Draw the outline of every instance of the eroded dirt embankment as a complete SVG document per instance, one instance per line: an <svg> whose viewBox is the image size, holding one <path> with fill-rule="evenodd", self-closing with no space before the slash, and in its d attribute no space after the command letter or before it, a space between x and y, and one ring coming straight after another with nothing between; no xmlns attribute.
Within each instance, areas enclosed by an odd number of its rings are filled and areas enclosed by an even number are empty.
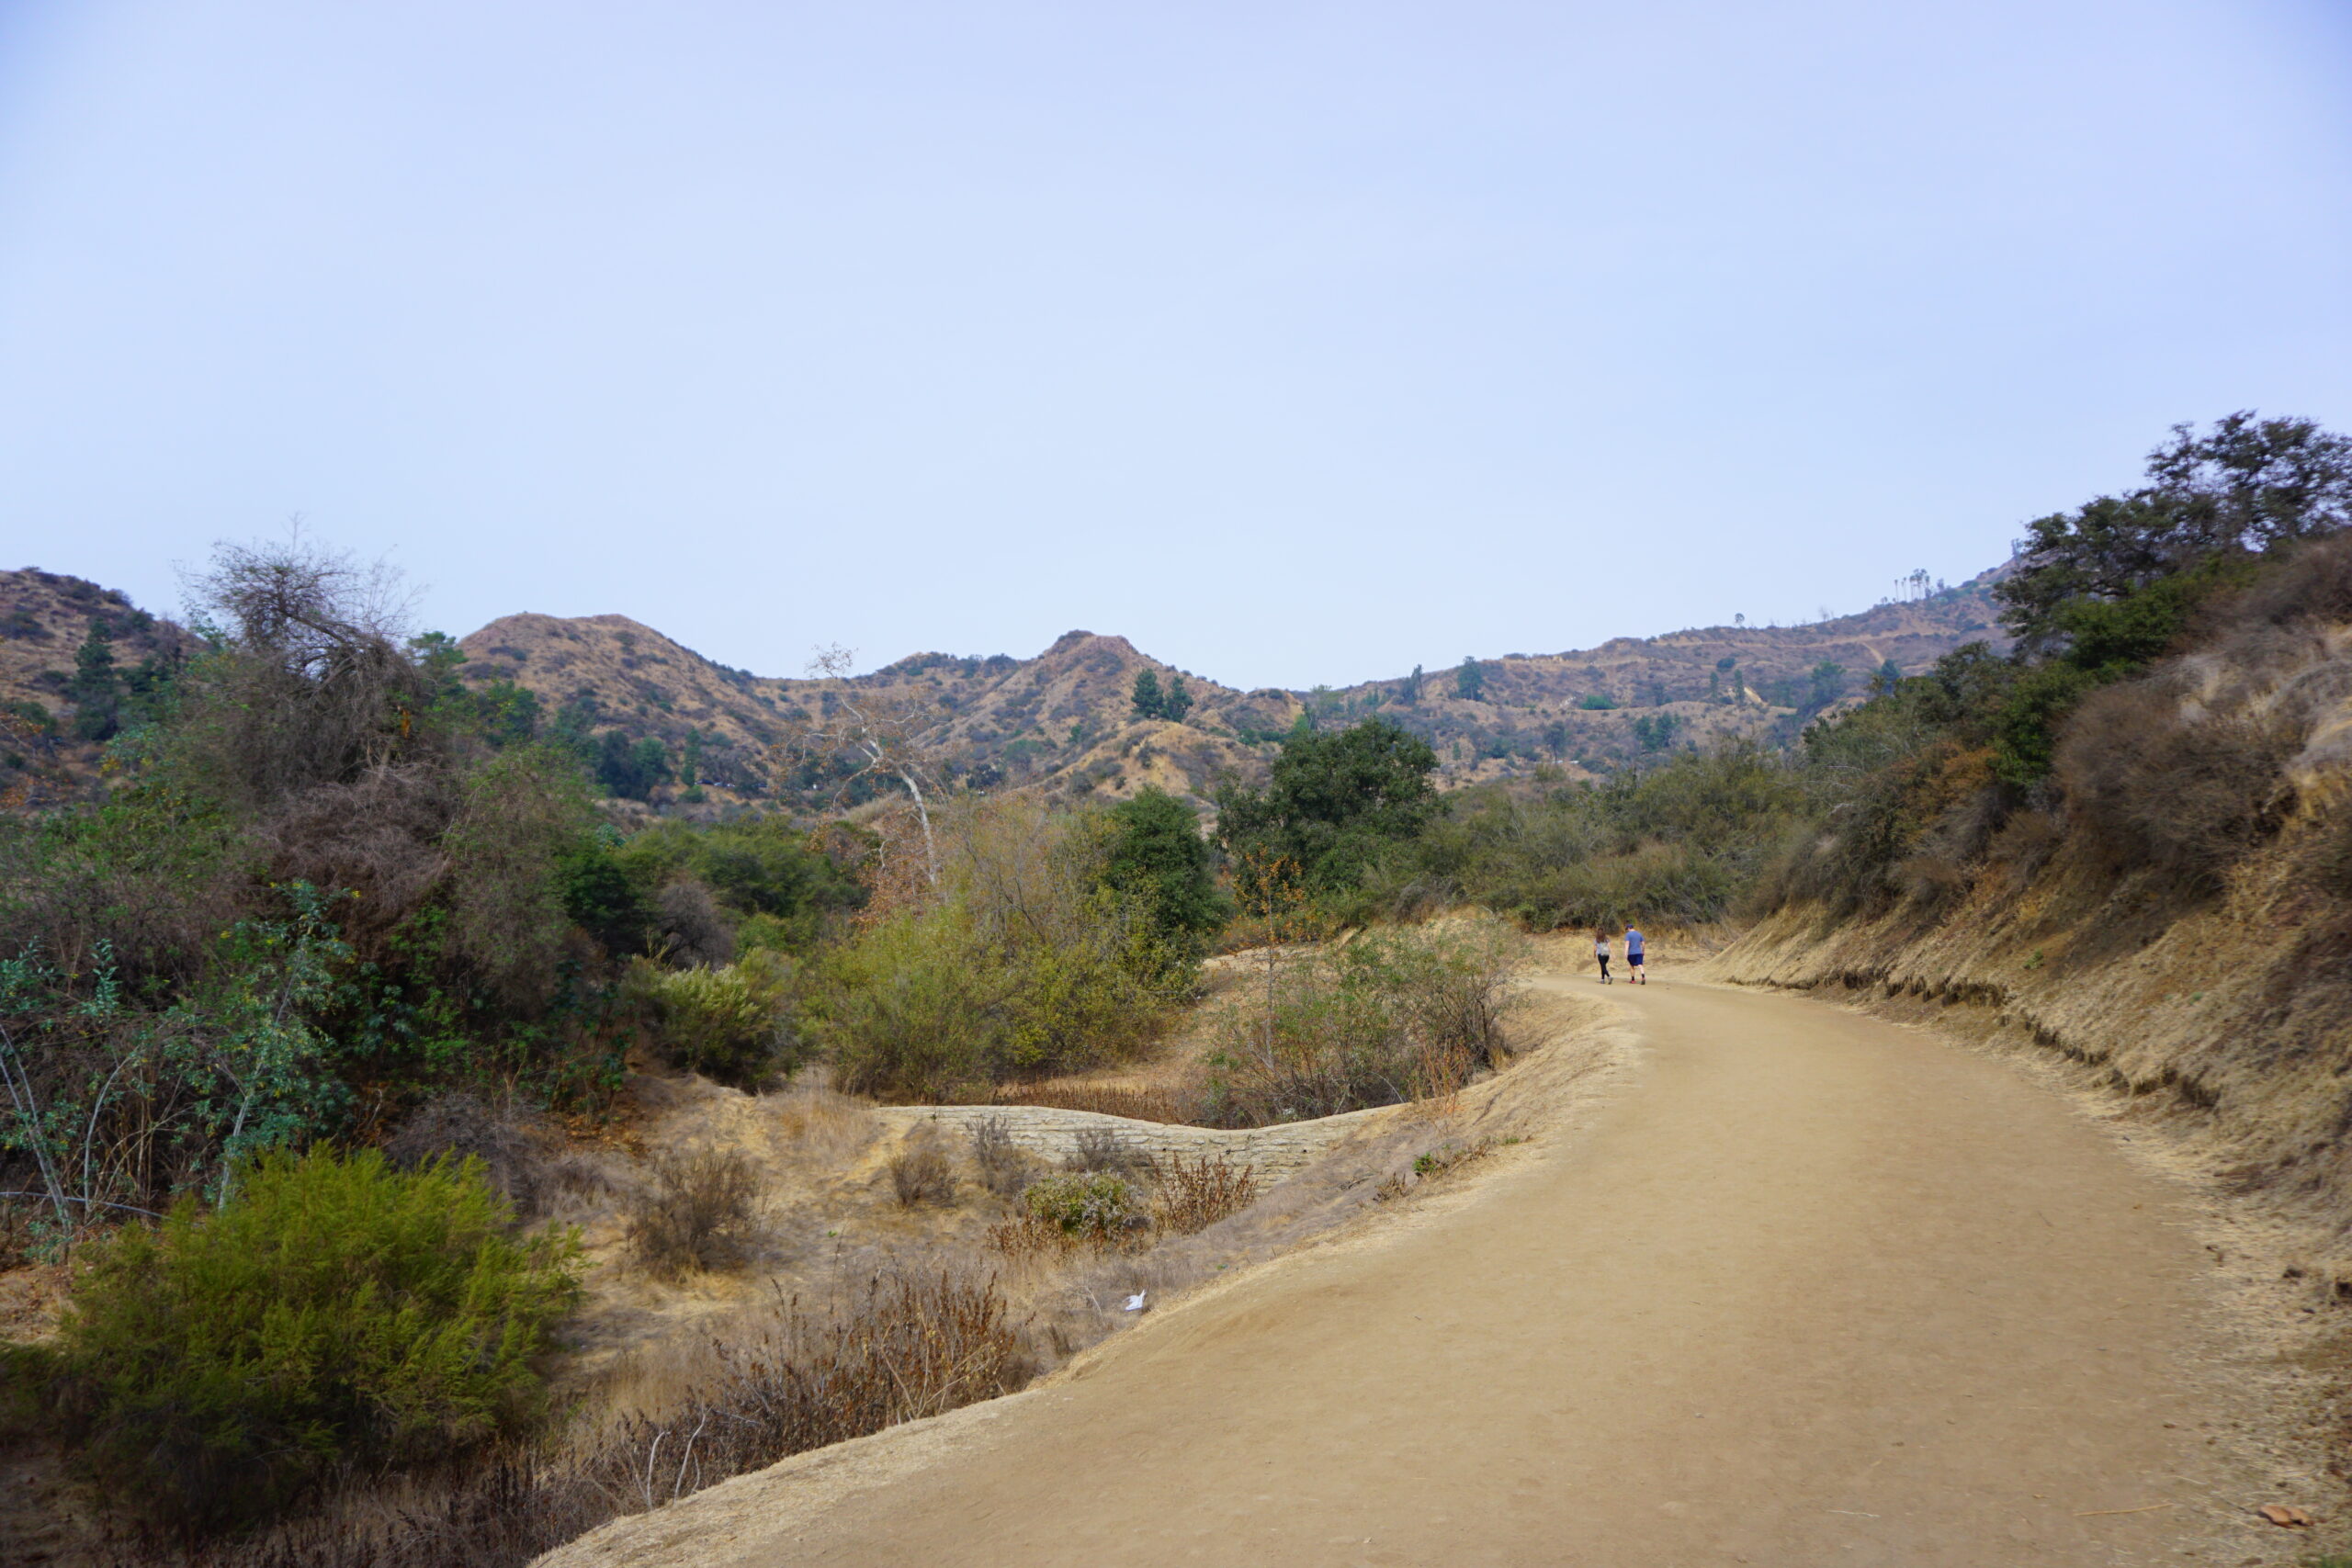
<svg viewBox="0 0 2352 1568"><path fill-rule="evenodd" d="M2083 1087L2124 1097L2123 1114L2157 1123L2229 1188L2295 1224L2313 1273L2352 1282L2352 913L2301 885L2284 858L2249 862L2222 890L2192 897L2151 876L2115 878L2064 854L2031 879L1987 877L1961 905L1939 915L1909 906L1874 919L1842 920L1815 906L1787 908L1752 928L1700 968L1707 978L1811 991L1900 1013L1909 1010L1990 1046L2047 1060Z"/></svg>

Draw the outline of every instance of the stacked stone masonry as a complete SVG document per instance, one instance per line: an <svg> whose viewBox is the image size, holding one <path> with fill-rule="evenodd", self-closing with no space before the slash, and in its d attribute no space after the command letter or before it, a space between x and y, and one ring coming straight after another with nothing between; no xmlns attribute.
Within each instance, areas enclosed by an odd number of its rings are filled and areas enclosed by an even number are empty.
<svg viewBox="0 0 2352 1568"><path fill-rule="evenodd" d="M1254 1166L1262 1179L1278 1180L1306 1166L1340 1140L1392 1114L1397 1107L1383 1107L1261 1128L1218 1129L1134 1120L1093 1112L1026 1106L903 1106L878 1108L877 1114L900 1136L929 1125L956 1139L967 1138L974 1124L1001 1117L1014 1145L1055 1162L1075 1153L1082 1131L1107 1131L1156 1158L1180 1155L1187 1158L1222 1156L1234 1164Z"/></svg>

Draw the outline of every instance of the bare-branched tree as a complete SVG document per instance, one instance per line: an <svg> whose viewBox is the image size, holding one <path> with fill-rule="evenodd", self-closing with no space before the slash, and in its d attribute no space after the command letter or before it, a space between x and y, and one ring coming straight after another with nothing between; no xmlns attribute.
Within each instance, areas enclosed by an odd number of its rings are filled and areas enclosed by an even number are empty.
<svg viewBox="0 0 2352 1568"><path fill-rule="evenodd" d="M218 545L210 570L187 575L184 587L196 625L220 651L193 683L219 777L255 803L273 802L317 784L350 784L373 770L413 754L416 725L430 698L424 674L401 646L410 604L394 570L312 544L297 530L285 543Z"/></svg>
<svg viewBox="0 0 2352 1568"><path fill-rule="evenodd" d="M820 649L806 668L812 678L829 682L812 697L815 715L799 722L776 750L808 760L829 759L846 762L849 770L838 780L838 791L846 794L862 779L879 780L906 791L921 827L927 884L935 889L941 877L931 811L932 799L944 792L939 745L940 716L931 705L887 692L861 689L851 681L855 652L835 644Z"/></svg>

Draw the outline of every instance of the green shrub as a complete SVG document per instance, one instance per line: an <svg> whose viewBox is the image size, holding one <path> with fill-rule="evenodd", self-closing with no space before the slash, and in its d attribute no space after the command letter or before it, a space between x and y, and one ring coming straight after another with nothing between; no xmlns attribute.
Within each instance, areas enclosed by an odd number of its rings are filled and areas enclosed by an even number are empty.
<svg viewBox="0 0 2352 1568"><path fill-rule="evenodd" d="M1508 1049L1502 1023L1512 998L1511 977L1526 960L1523 938L1504 921L1488 917L1418 930L1368 933L1347 944L1284 963L1275 971L1271 1002L1257 976L1233 991L1216 1017L1203 1121L1220 1126L1261 1125L1452 1093L1482 1066L1498 1065Z"/></svg>
<svg viewBox="0 0 2352 1568"><path fill-rule="evenodd" d="M936 818L942 845L942 886L933 897L883 919L812 961L803 1001L805 1027L832 1061L841 1088L905 1100L937 1100L969 1094L986 1100L985 1086L1006 1078L1043 1077L1130 1055L1156 1035L1190 969L1158 939L1142 907L1103 883L1104 838L1094 820L1078 813L1051 811L1033 801L967 802Z"/></svg>
<svg viewBox="0 0 2352 1568"><path fill-rule="evenodd" d="M1720 919L1755 878L1770 845L1800 808L1797 776L1785 763L1753 745L1736 742L1705 753L1685 752L1645 772L1623 773L1600 784L1573 784L1535 794L1522 786L1491 785L1462 791L1447 799L1445 814L1417 840L1385 855L1369 873L1359 898L1340 903L1342 912L1357 919L1407 918L1467 903L1509 912L1533 928L1619 925L1632 919L1697 922Z"/></svg>
<svg viewBox="0 0 2352 1568"><path fill-rule="evenodd" d="M750 953L739 964L667 972L640 958L632 968L631 986L645 998L654 1016L659 1050L672 1065L739 1088L754 1088L791 1065L785 1048L790 1036L785 1014L794 976L788 960L774 951Z"/></svg>
<svg viewBox="0 0 2352 1568"><path fill-rule="evenodd" d="M185 1199L160 1225L130 1229L91 1248L54 1352L65 1416L107 1489L173 1525L215 1530L276 1513L335 1465L433 1461L525 1427L538 1412L542 1389L532 1363L551 1326L574 1302L577 1243L567 1235L510 1235L511 1213L470 1160L398 1173L372 1150L346 1157L316 1150L305 1156L269 1153L247 1169L234 1199L208 1214Z"/></svg>
<svg viewBox="0 0 2352 1568"><path fill-rule="evenodd" d="M1029 1186L1022 1197L1031 1216L1055 1225L1067 1235L1104 1239L1122 1230L1144 1213L1139 1190L1125 1178L1107 1172L1068 1171L1042 1177Z"/></svg>

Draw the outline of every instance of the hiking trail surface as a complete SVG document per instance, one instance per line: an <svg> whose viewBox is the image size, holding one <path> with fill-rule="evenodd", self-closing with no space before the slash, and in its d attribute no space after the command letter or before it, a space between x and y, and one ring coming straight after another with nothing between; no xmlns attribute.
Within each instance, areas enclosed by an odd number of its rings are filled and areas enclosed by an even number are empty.
<svg viewBox="0 0 2352 1568"><path fill-rule="evenodd" d="M1570 1124L1494 1156L1490 1175L1368 1237L1285 1258L1147 1321L1032 1392L801 1458L593 1535L550 1556L564 1568L667 1565L1377 1564L1961 1568L2164 1562L2293 1563L2323 1541L2252 1517L2265 1502L2337 1512L2312 1448L2285 1436L2273 1353L2232 1325L2196 1194L2126 1156L2109 1130L2013 1065L1866 1015L1792 997L1676 981L1670 971L1647 987L1611 987L1643 1052L1616 1094Z"/></svg>

